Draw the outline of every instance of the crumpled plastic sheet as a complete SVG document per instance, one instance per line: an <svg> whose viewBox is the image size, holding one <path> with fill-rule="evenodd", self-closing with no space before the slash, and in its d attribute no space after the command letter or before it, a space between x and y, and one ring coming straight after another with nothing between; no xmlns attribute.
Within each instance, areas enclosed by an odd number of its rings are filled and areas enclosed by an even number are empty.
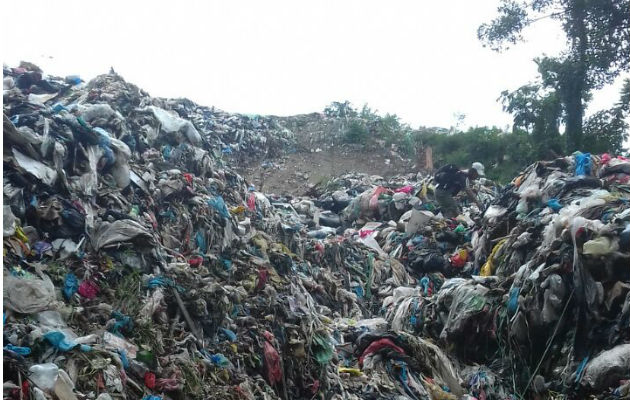
<svg viewBox="0 0 630 400"><path fill-rule="evenodd" d="M46 310L55 302L56 298L54 285L50 278L45 274L41 274L39 278L35 276L27 277L18 277L11 275L5 275L3 279L3 303L4 307L23 314L31 314Z"/></svg>

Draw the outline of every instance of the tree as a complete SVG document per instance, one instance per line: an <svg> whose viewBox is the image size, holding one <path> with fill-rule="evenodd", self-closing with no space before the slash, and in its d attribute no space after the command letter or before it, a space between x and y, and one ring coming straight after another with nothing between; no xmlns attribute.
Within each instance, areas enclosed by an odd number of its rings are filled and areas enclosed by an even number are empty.
<svg viewBox="0 0 630 400"><path fill-rule="evenodd" d="M560 21L568 40L568 47L562 55L557 57L542 57L536 60L543 83L546 87L555 89L565 112L565 135L568 152L577 149L582 145L584 109L590 97L591 90L600 88L609 83L623 71L628 71L630 58L630 0L534 0L528 1L503 0L498 8L499 16L488 24L481 25L478 30L478 38L486 45L497 51L505 50L523 39L522 33L525 28L543 18L552 18Z"/></svg>
<svg viewBox="0 0 630 400"><path fill-rule="evenodd" d="M347 101L341 102L336 102L338 101L333 102L328 106L324 110L324 114L329 117L343 118L347 120L348 118L357 117L357 111L352 107L350 102L346 100Z"/></svg>
<svg viewBox="0 0 630 400"><path fill-rule="evenodd" d="M504 91L501 95L504 111L508 112L513 115L513 128L515 132L520 129L532 135L534 150L538 159L555 158L558 153L562 153L559 128L562 116L562 108L557 93L553 91L546 91L538 84L527 84L512 92Z"/></svg>
<svg viewBox="0 0 630 400"><path fill-rule="evenodd" d="M622 88L619 102L610 109L598 111L586 120L584 128L584 133L588 143L587 150L598 153L609 152L617 154L623 151L623 143L628 137L628 124L627 119L630 114L630 79L626 79Z"/></svg>

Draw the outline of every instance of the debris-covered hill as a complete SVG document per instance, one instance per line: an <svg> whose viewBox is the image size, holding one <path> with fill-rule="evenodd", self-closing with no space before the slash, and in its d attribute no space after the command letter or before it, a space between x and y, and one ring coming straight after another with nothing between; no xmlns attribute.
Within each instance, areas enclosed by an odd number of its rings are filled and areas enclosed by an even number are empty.
<svg viewBox="0 0 630 400"><path fill-rule="evenodd" d="M384 141L379 145L367 146L355 143L348 143L343 139L349 123L341 118L318 113L288 117L271 117L277 124L293 133L294 143L284 153L261 160L257 158L246 164L239 164L237 168L247 179L266 192L271 193L284 193L292 195L302 195L312 187L329 181L345 174L358 171L372 175L389 177L418 171L413 159L406 158L395 146L386 147Z"/></svg>
<svg viewBox="0 0 630 400"><path fill-rule="evenodd" d="M327 181L304 197L265 195L232 169L240 157L269 157L272 148L291 148L297 140L273 119L233 115L195 105L187 100L154 99L112 72L83 85L77 77L44 77L36 67L25 63L20 68L4 69L3 148L3 333L4 399L198 399L213 398L256 399L499 399L622 398L630 395L630 161L619 156L578 154L529 166L506 187L494 187L482 178L473 185L484 211L461 200L458 218L445 219L433 197L433 178L414 173L384 178L354 172Z"/></svg>

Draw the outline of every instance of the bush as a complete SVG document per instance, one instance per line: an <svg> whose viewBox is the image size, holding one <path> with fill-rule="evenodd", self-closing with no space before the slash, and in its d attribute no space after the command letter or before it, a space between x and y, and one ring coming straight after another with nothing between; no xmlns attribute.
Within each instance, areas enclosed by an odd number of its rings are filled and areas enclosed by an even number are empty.
<svg viewBox="0 0 630 400"><path fill-rule="evenodd" d="M367 128L361 121L357 120L350 121L350 123L344 135L345 141L349 143L360 144L367 144L369 133Z"/></svg>

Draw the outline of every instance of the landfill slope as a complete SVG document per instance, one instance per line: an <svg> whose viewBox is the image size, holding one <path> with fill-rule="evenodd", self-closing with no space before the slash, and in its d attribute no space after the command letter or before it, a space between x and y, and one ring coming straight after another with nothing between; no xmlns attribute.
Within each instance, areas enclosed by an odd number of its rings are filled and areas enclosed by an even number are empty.
<svg viewBox="0 0 630 400"><path fill-rule="evenodd" d="M294 143L281 154L275 157L253 158L246 163L238 163L234 168L263 192L300 196L305 194L312 188L323 184L348 173L359 172L388 177L419 171L415 161L403 155L395 146L387 147L383 141L374 145L348 143L343 139L348 123L343 118L326 116L323 112L289 117L271 117L277 125L293 133Z"/></svg>
<svg viewBox="0 0 630 400"><path fill-rule="evenodd" d="M76 76L49 77L31 63L3 69L3 336L4 398L13 399L401 399L511 399L628 398L630 387L630 160L623 157L579 153L526 167L508 186L498 187L483 178L472 183L482 209L460 197L458 218L444 219L434 198L433 177L414 173L386 177L354 172L331 178L297 198L265 193L234 170L252 162L276 157L299 143L292 131L273 118L231 114L183 100L153 98L112 71L86 83Z"/></svg>

